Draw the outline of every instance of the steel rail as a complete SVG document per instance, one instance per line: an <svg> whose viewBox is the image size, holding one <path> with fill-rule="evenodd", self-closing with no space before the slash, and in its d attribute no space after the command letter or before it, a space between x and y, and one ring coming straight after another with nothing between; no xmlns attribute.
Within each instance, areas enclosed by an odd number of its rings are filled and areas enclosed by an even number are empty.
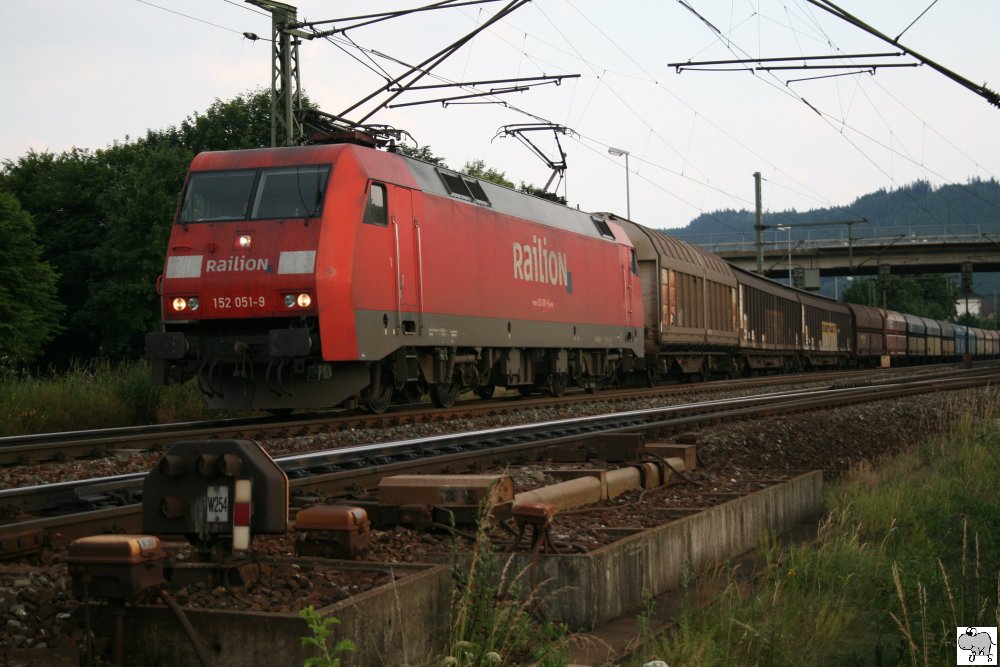
<svg viewBox="0 0 1000 667"><path fill-rule="evenodd" d="M621 402L654 396L703 393L728 389L749 389L765 386L822 382L881 372L882 368L845 371L829 371L777 376L764 376L693 384L667 385L653 388L611 391L589 394L582 392L558 398L546 396L527 398L510 396L487 401L472 399L445 410L423 405L397 406L386 413L378 415L341 410L302 414L280 419L270 416L234 418L143 426L0 437L0 466L101 456L114 449L154 449L180 439L191 439L199 437L260 439L312 433L321 430L409 424L450 418L492 414L584 402ZM885 369L889 372L943 372L952 365L936 365L898 369Z"/></svg>

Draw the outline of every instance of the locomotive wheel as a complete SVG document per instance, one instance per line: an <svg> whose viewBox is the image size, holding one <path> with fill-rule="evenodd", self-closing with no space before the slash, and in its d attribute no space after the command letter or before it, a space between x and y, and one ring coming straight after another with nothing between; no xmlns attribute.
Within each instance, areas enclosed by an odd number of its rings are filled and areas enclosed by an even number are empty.
<svg viewBox="0 0 1000 667"><path fill-rule="evenodd" d="M386 384L382 388L378 394L374 396L367 392L363 398L363 406L365 410L374 414L380 414L386 411L392 402L393 389L392 385Z"/></svg>
<svg viewBox="0 0 1000 667"><path fill-rule="evenodd" d="M459 393L459 386L452 383L440 383L430 385L429 392L433 404L440 408L451 408L455 403Z"/></svg>
<svg viewBox="0 0 1000 667"><path fill-rule="evenodd" d="M490 399L494 395L495 389L495 385L489 384L491 385L482 385L474 388L473 393L480 398L485 399Z"/></svg>
<svg viewBox="0 0 1000 667"><path fill-rule="evenodd" d="M393 386L391 373L380 363L371 365L371 384L362 394L362 407L371 413L378 414L384 413L391 403L393 394Z"/></svg>

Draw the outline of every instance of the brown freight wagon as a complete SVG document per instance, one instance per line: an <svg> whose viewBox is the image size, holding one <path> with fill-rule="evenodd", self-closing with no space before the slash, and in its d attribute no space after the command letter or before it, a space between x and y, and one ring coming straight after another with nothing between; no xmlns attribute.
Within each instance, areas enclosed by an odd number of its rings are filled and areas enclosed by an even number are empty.
<svg viewBox="0 0 1000 667"><path fill-rule="evenodd" d="M853 343L851 312L847 304L796 290L802 309L802 353L808 365L812 367L823 366L844 366L851 352Z"/></svg>
<svg viewBox="0 0 1000 667"><path fill-rule="evenodd" d="M892 357L905 357L907 353L907 330L906 321L902 313L891 311L885 311L886 347L887 353Z"/></svg>
<svg viewBox="0 0 1000 667"><path fill-rule="evenodd" d="M797 370L802 366L798 353L802 347L802 306L795 292L779 284L739 269L733 268L739 283L740 350L751 369L773 369Z"/></svg>
<svg viewBox="0 0 1000 667"><path fill-rule="evenodd" d="M907 335L907 355L913 363L917 363L925 357L927 349L926 328L923 319L915 315L907 314L902 314L906 323Z"/></svg>
<svg viewBox="0 0 1000 667"><path fill-rule="evenodd" d="M942 327L939 321L927 318L921 318L925 326L926 334L926 358L933 361L940 361L942 354Z"/></svg>
<svg viewBox="0 0 1000 667"><path fill-rule="evenodd" d="M953 324L942 321L939 323L941 327L941 334L942 356L943 360L954 358L956 354L955 339L955 329Z"/></svg>
<svg viewBox="0 0 1000 667"><path fill-rule="evenodd" d="M847 304L854 317L855 331L855 352L858 363L863 366L878 366L881 362L881 357L885 352L885 319L882 310L871 306L855 304Z"/></svg>
<svg viewBox="0 0 1000 667"><path fill-rule="evenodd" d="M985 330L985 334L988 340L987 351L986 349L985 356L994 357L1000 355L1000 331L994 330Z"/></svg>
<svg viewBox="0 0 1000 667"><path fill-rule="evenodd" d="M636 251L645 317L644 345L647 363L662 375L674 373L691 374L733 373L739 370L735 356L738 348L737 317L737 283L732 267L719 257L677 239L627 220L611 216L626 232Z"/></svg>

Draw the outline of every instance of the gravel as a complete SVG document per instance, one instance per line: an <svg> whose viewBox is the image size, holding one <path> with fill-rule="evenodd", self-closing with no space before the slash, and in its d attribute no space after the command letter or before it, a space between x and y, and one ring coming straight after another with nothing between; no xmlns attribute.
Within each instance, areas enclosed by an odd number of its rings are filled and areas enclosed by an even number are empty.
<svg viewBox="0 0 1000 667"><path fill-rule="evenodd" d="M690 475L697 484L682 482L652 491L627 493L603 505L560 513L553 527L553 536L564 548L591 549L633 531L663 522L662 510L706 507L781 481L805 470L821 469L827 479L835 479L862 461L873 461L894 454L941 428L959 406L974 401L997 401L999 389L989 388L950 394L934 394L807 413L715 425L698 431L699 468ZM51 552L0 565L0 664L32 664L39 655L73 657L82 647L83 635L75 615L78 604L71 596L63 553ZM296 611L306 603L319 607L356 592L351 586L371 587L390 580L385 568L375 568L366 580L328 568L282 568L268 568L254 587L230 592L192 587L173 592L185 605ZM420 562L430 553L450 552L467 545L465 538L396 528L372 531L372 548L361 560L374 564ZM414 431L483 428L514 418L500 417L457 425L440 423L368 433L348 432L298 438L299 442L266 443L274 452L290 447L329 447L339 443L414 437ZM78 463L37 465L20 472L22 478L45 482L73 470L83 477L149 469L158 454L132 455ZM266 558L293 555L293 542L288 536L271 536L255 540L255 549ZM518 491L554 481L540 465L512 471ZM518 415L519 421L557 417L553 414ZM510 536L498 530L492 535L499 541L510 542ZM11 484L11 468L1 484Z"/></svg>

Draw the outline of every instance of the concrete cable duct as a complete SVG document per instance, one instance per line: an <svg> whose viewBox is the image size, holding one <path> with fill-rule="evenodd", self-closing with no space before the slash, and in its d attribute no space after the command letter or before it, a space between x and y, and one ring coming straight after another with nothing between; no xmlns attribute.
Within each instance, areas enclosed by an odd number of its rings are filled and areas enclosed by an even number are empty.
<svg viewBox="0 0 1000 667"><path fill-rule="evenodd" d="M517 515L518 508L530 505L549 505L558 511L595 503L614 498L630 490L642 488L651 489L667 484L672 469L682 473L686 469L682 458L667 458L668 467L662 469L658 463L647 462L625 466L611 471L595 471L595 475L582 471L583 476L556 484L515 494L513 511Z"/></svg>

